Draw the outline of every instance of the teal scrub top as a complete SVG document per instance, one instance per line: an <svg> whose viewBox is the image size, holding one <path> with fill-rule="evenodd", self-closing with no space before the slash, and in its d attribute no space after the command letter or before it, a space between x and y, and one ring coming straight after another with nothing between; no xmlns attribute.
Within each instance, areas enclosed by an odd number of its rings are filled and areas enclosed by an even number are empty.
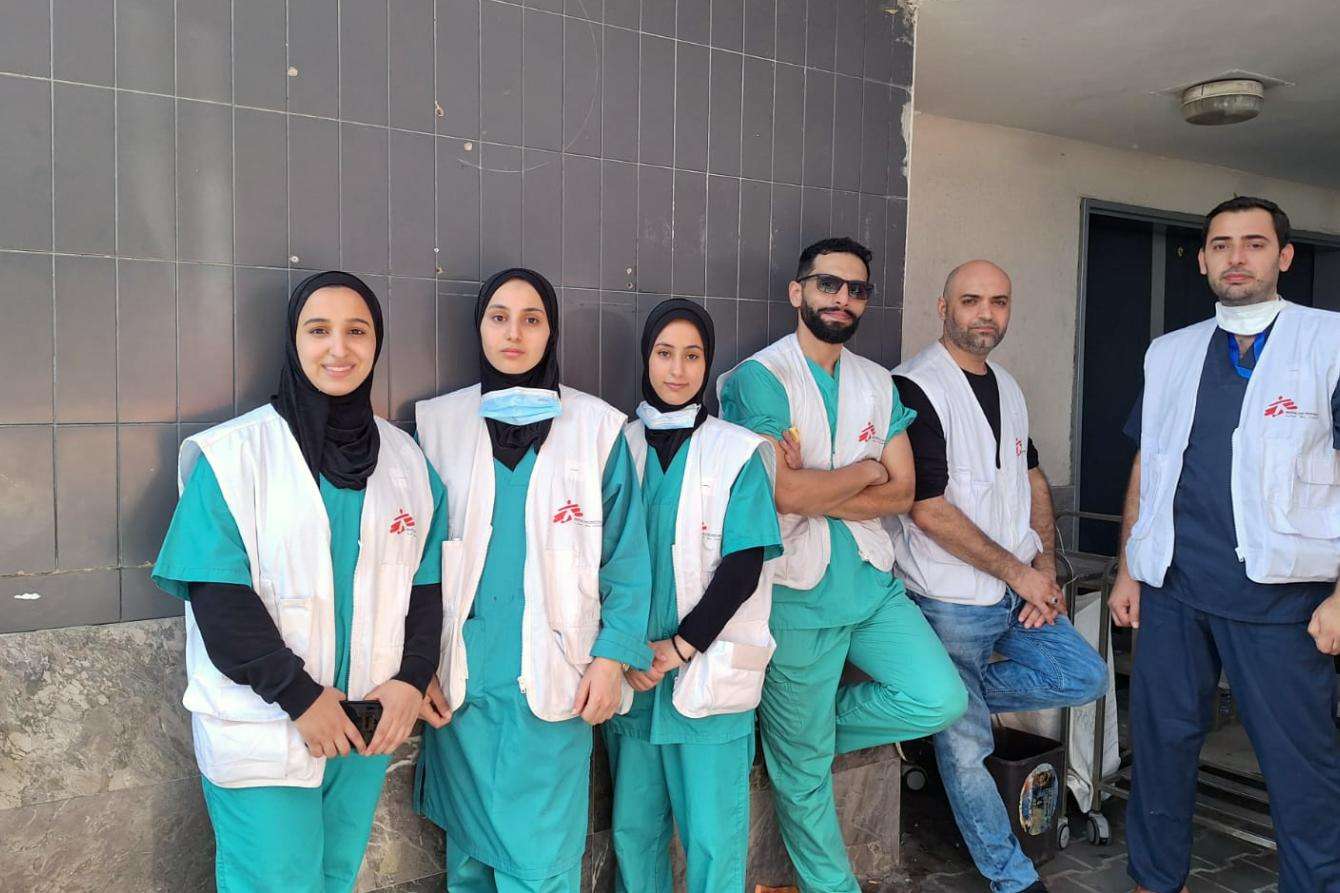
<svg viewBox="0 0 1340 893"><path fill-rule="evenodd" d="M189 599L188 583L218 582L253 587L249 560L238 527L227 505L214 472L206 457L199 457L175 511L151 577L161 590L184 600ZM330 547L334 586L336 689L346 690L349 671L349 644L352 622L354 574L358 559L361 518L366 490L339 489L321 475L319 488L331 531ZM421 561L412 585L439 584L441 544L448 536L448 518L445 486L429 464L428 475L434 506Z"/></svg>
<svg viewBox="0 0 1340 893"><path fill-rule="evenodd" d="M465 700L444 729L425 728L416 782L416 810L447 831L447 847L512 876L537 881L568 871L581 863L586 841L592 729L579 717L552 723L534 716L519 686L526 550L525 503L537 453L532 448L513 470L494 460L494 502L490 542L469 618L464 623L468 679ZM600 570L601 628L591 654L646 669L652 657L646 638L651 577L641 499L627 444L620 434L607 460L602 481L603 528Z"/></svg>
<svg viewBox="0 0 1340 893"><path fill-rule="evenodd" d="M904 591L903 583L890 573L880 571L861 558L851 532L841 520L828 518L831 547L830 563L819 583L810 590L775 585L771 625L773 629L821 629L853 624L869 616L886 598ZM743 362L725 382L721 396L721 417L778 440L793 423L788 398L780 381L757 360ZM840 360L831 375L807 357L806 362L822 397L832 435L836 435L840 368ZM891 419L885 439L891 439L909 426L917 414L903 405L895 386L893 390Z"/></svg>
<svg viewBox="0 0 1340 893"><path fill-rule="evenodd" d="M678 631L679 617L672 556L678 509L689 448L689 441L684 442L665 471L652 448L647 451L642 489L652 566L652 586L648 638L653 641L669 638ZM677 670L669 672L653 690L636 693L630 713L612 718L609 722L615 733L633 736L653 744L722 743L753 733L754 710L696 718L684 717L672 703ZM772 485L761 458L755 455L744 465L732 485L722 531L721 557L750 548L763 547L765 561L781 555L781 537L774 505Z"/></svg>

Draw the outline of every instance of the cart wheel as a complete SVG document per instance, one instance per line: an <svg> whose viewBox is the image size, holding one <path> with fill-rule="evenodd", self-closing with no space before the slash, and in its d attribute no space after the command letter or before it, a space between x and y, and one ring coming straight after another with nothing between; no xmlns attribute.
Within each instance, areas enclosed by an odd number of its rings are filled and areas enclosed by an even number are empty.
<svg viewBox="0 0 1340 893"><path fill-rule="evenodd" d="M1057 843L1058 849L1063 850L1067 848L1071 841L1071 829L1068 819L1062 818L1057 834Z"/></svg>
<svg viewBox="0 0 1340 893"><path fill-rule="evenodd" d="M1108 846L1111 842L1110 826L1107 817L1099 813L1095 812L1088 814L1086 822L1087 841L1092 845L1101 846Z"/></svg>
<svg viewBox="0 0 1340 893"><path fill-rule="evenodd" d="M915 792L923 790L926 786L928 780L925 770L919 766L908 764L904 764L902 770L902 779L904 784L909 791Z"/></svg>

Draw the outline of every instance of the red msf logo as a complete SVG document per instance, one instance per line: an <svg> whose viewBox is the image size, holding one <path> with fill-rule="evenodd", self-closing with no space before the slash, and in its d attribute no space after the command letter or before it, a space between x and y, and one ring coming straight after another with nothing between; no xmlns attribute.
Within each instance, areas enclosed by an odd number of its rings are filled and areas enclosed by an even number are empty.
<svg viewBox="0 0 1340 893"><path fill-rule="evenodd" d="M1024 447L1022 439L1016 438L1015 444L1016 452L1016 456L1023 455Z"/></svg>
<svg viewBox="0 0 1340 893"><path fill-rule="evenodd" d="M858 436L858 440L861 442L867 442L875 436L876 430L872 422L869 422L862 430Z"/></svg>
<svg viewBox="0 0 1340 893"><path fill-rule="evenodd" d="M1265 408L1264 413L1265 417L1276 417L1284 415L1287 412L1293 412L1298 410L1297 404L1291 399L1281 395L1275 401L1271 403Z"/></svg>
<svg viewBox="0 0 1340 893"><path fill-rule="evenodd" d="M564 523L584 517L582 511L577 503L569 501L556 512L553 517L553 523L558 524Z"/></svg>
<svg viewBox="0 0 1340 893"><path fill-rule="evenodd" d="M391 523L389 530L391 534L400 534L412 531L416 523L411 515L401 509Z"/></svg>

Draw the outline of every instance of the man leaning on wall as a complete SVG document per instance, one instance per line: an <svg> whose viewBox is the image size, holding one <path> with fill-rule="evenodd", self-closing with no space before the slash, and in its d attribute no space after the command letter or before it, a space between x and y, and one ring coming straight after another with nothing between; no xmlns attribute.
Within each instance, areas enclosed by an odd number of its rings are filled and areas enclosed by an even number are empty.
<svg viewBox="0 0 1340 893"><path fill-rule="evenodd" d="M1128 420L1126 434L1139 443L1125 502L1122 558L1111 601L1115 622L1140 628L1131 685L1133 791L1126 817L1130 874L1142 893L1177 893L1187 882L1199 752L1209 730L1221 670L1225 672L1266 780L1279 855L1281 893L1340 891L1340 740L1335 721L1336 680L1332 656L1340 652L1340 340L1340 314L1287 303L1277 292L1279 276L1292 262L1288 217L1271 201L1241 196L1220 204L1206 216L1199 265L1217 299L1214 318L1156 338L1144 357L1144 393Z"/></svg>
<svg viewBox="0 0 1340 893"><path fill-rule="evenodd" d="M1012 832L1009 815L984 761L993 751L991 714L1083 705L1101 696L1107 689L1107 665L1067 620L1063 594L1055 579L1053 499L1030 436L1025 396L1011 374L988 358L1008 329L1013 299L1010 277L993 262L978 260L962 264L949 274L937 307L944 324L942 337L893 371L903 402L918 415L907 431L915 459L915 500L909 513L893 522L898 572L945 646L967 688L969 699L965 716L933 737L937 761L955 817L972 857L994 893L1047 890Z"/></svg>

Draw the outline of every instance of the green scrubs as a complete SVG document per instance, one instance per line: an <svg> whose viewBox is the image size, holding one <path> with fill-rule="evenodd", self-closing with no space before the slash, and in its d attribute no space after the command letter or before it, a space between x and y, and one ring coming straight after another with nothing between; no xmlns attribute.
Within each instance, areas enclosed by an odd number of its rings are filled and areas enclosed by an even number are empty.
<svg viewBox="0 0 1340 893"><path fill-rule="evenodd" d="M298 893L330 893L353 890L391 755L364 757L352 752L348 757L327 758L321 787L271 786L223 789L202 777L205 799L216 836L216 885L221 893L245 893L280 890ZM153 580L164 592L189 599L189 582L216 582L252 586L250 565L243 541L208 460L199 458L179 502L153 572ZM344 691L348 685L354 575L359 553L359 534L365 490L338 489L322 476L318 485L330 525L335 617L335 688ZM439 476L428 468L435 509L414 586L439 583L441 543L447 537L446 493Z"/></svg>
<svg viewBox="0 0 1340 893"><path fill-rule="evenodd" d="M686 887L690 893L709 893L744 889L748 839L749 773L754 753L754 710L691 719L680 714L672 702L677 671L671 671L653 690L636 694L629 714L612 718L603 728L614 783L612 833L617 866L615 890L630 893L673 893L669 845L675 823L687 857ZM665 471L652 449L648 448L642 490L652 562L652 597L647 637L654 642L672 637L680 626L672 554L689 442L684 442ZM732 486L722 532L721 556L762 546L766 561L782 553L771 484L761 459L755 455L741 470Z"/></svg>
<svg viewBox="0 0 1340 893"><path fill-rule="evenodd" d="M446 831L448 884L453 893L493 893L497 891L577 893L587 833L592 728L579 717L552 723L534 716L519 685L526 543L524 505L537 454L532 449L512 470L494 460L495 491L491 537L473 605L463 631L467 651L468 683L464 702L443 730L425 729L417 786L417 810ZM645 639L650 582L646 535L636 478L626 442L620 434L607 461L602 483L604 517L600 571L601 627L591 655L648 668L652 656Z"/></svg>
<svg viewBox="0 0 1340 893"><path fill-rule="evenodd" d="M966 708L966 692L956 670L921 612L906 595L902 582L861 559L851 532L841 521L828 517L831 546L830 562L818 585L806 591L775 585L771 624L778 646L767 671L759 712L763 751L773 787L778 824L804 892L860 893L847 857L834 803L831 769L834 754L933 734L951 724ZM721 399L722 417L778 440L794 422L783 385L758 361L744 362L725 383ZM840 362L831 375L807 357L807 364L823 400L831 432L836 431ZM887 440L905 430L916 415L902 405L895 388ZM839 686L840 677L848 660L870 676L872 681Z"/></svg>

